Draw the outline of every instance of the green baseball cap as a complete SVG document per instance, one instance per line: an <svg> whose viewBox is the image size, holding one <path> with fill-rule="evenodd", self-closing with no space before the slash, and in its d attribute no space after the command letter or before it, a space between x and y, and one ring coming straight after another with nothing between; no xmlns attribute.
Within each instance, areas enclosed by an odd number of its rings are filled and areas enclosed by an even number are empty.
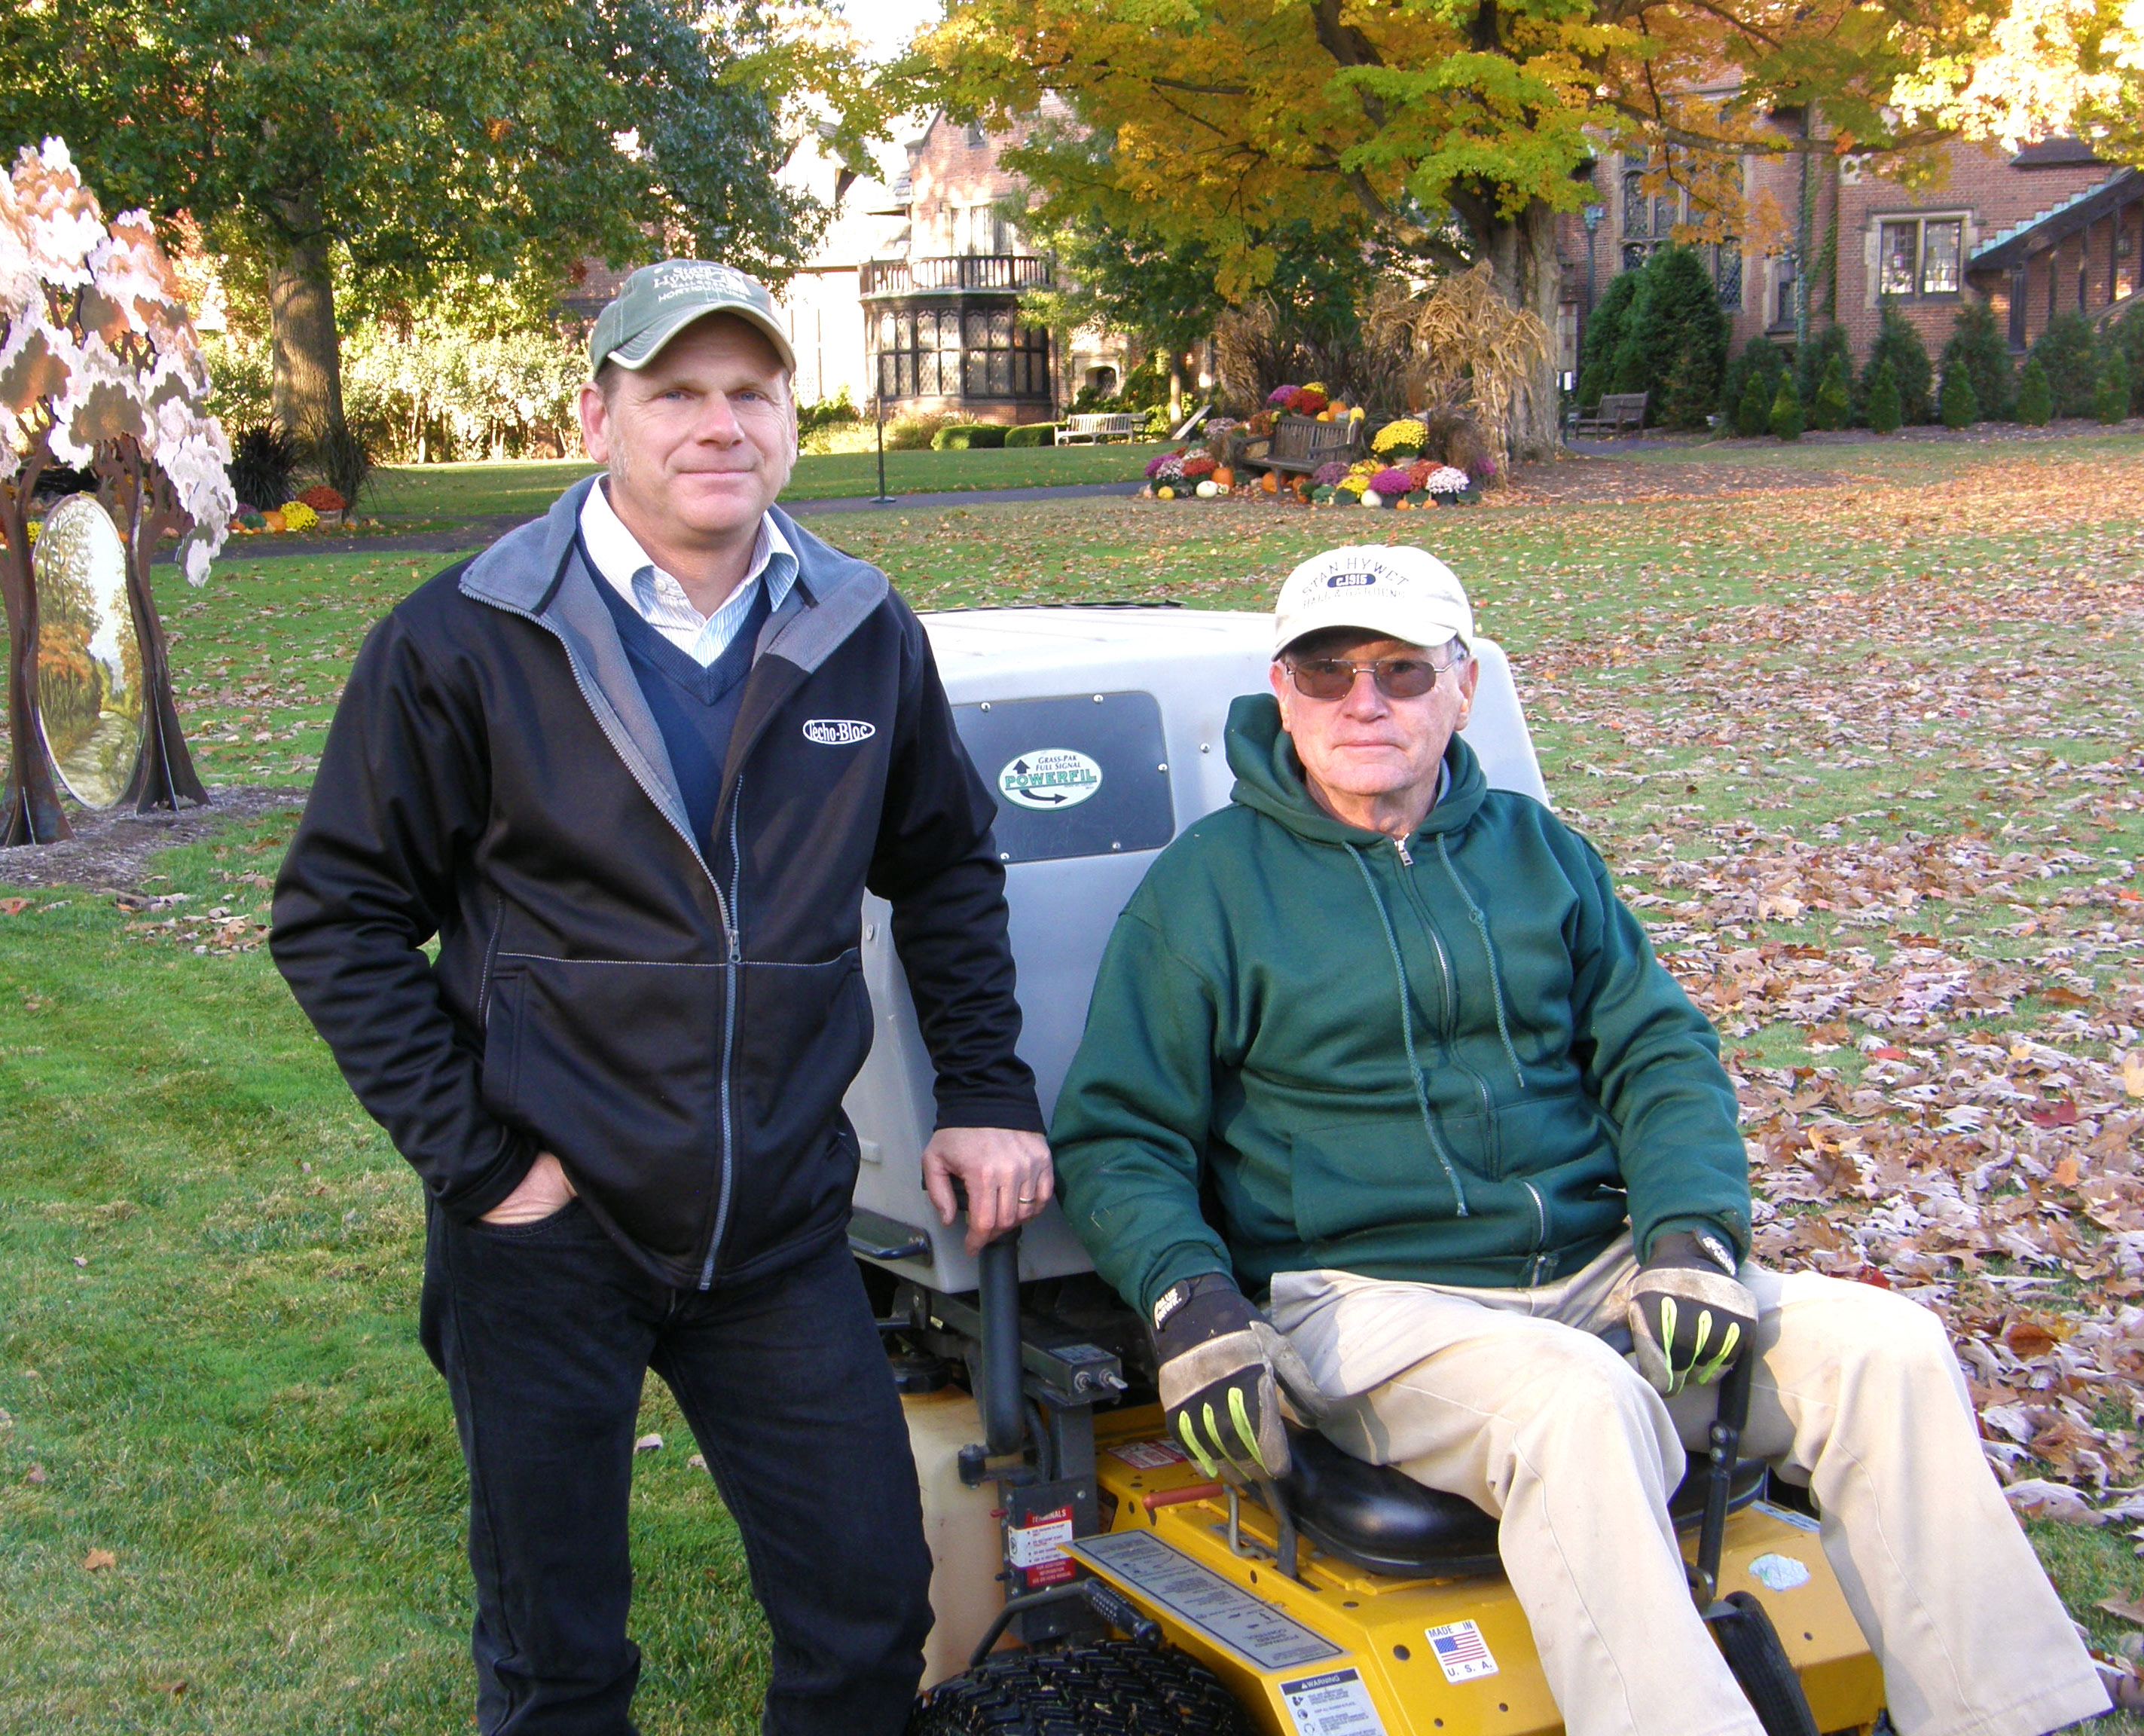
<svg viewBox="0 0 2144 1736"><path fill-rule="evenodd" d="M784 367L793 373L797 362L792 344L778 318L768 289L749 275L722 263L688 260L668 260L633 271L597 318L589 341L592 372L609 361L633 371L645 366L680 331L693 321L712 314L728 314L747 322L768 337Z"/></svg>

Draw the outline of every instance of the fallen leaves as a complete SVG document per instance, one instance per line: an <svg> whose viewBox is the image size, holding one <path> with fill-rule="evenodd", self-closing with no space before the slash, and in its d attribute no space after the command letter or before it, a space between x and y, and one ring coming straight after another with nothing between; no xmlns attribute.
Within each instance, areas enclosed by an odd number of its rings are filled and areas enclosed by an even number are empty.
<svg viewBox="0 0 2144 1736"><path fill-rule="evenodd" d="M83 1570L92 1573L110 1569L117 1566L118 1559L113 1551L102 1548L92 1548L87 1551L81 1564Z"/></svg>
<svg viewBox="0 0 2144 1736"><path fill-rule="evenodd" d="M661 1450L665 1444L662 1434L651 1432L639 1436L633 1444L633 1450L636 1454Z"/></svg>

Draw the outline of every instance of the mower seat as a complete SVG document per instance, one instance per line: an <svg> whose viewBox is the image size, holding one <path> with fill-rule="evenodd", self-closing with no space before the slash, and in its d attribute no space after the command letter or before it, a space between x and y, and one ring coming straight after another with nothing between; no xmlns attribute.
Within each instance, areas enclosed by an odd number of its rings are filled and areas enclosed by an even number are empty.
<svg viewBox="0 0 2144 1736"><path fill-rule="evenodd" d="M1370 1571L1401 1577L1454 1577L1500 1571L1497 1520L1463 1497L1422 1486L1394 1467L1367 1465L1314 1431L1290 1430L1292 1470L1280 1487L1298 1526L1320 1549ZM1670 1500L1670 1513L1679 1530L1694 1529L1702 1519L1708 1469L1702 1457L1693 1456L1686 1475ZM1768 1469L1763 1460L1748 1460L1737 1464L1730 1488L1730 1511L1739 1510L1761 1496Z"/></svg>

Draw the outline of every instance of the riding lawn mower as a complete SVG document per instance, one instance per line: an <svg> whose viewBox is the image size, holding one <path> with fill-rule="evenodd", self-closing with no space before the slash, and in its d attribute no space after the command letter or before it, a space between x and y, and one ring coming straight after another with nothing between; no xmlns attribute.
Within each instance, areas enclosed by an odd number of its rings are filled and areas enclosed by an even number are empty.
<svg viewBox="0 0 2144 1736"><path fill-rule="evenodd" d="M1212 1477L1164 1436L1151 1349L1141 1322L1101 1281L1057 1208L972 1257L926 1206L920 1156L932 1128L931 1072L881 904L864 910L864 962L876 1030L871 1054L846 1102L862 1158L849 1230L903 1398L923 1490L936 1620L911 1736L1100 1736L1169 1730L1188 1736L1542 1736L1562 1730L1525 1615L1501 1573L1496 1520L1467 1501L1352 1458L1309 1429L1292 1429L1293 1469L1279 1481ZM1104 605L960 611L924 617L965 746L994 795L1025 1024L1021 1045L1049 1111L1079 1039L1094 972L1115 918L1159 849L1229 794L1222 729L1232 699L1264 687L1271 627L1267 615ZM1721 1382L1720 1417L1672 1503L1699 1604L1769 1736L1870 1735L1884 1724L1880 1674L1820 1549L1808 1494L1735 1454L1749 1385L1746 1361ZM1506 659L1487 639L1467 739L1491 784L1548 798Z"/></svg>

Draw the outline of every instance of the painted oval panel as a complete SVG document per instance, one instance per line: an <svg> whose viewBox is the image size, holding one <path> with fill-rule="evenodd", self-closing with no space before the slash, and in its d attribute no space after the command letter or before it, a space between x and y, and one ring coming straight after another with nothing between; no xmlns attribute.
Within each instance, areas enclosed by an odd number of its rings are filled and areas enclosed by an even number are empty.
<svg viewBox="0 0 2144 1736"><path fill-rule="evenodd" d="M94 495L67 495L47 516L33 551L33 572L40 603L37 688L43 734L59 776L69 793L90 808L109 808L123 794L141 746L144 711L140 656L127 594L125 549L111 518Z"/></svg>

